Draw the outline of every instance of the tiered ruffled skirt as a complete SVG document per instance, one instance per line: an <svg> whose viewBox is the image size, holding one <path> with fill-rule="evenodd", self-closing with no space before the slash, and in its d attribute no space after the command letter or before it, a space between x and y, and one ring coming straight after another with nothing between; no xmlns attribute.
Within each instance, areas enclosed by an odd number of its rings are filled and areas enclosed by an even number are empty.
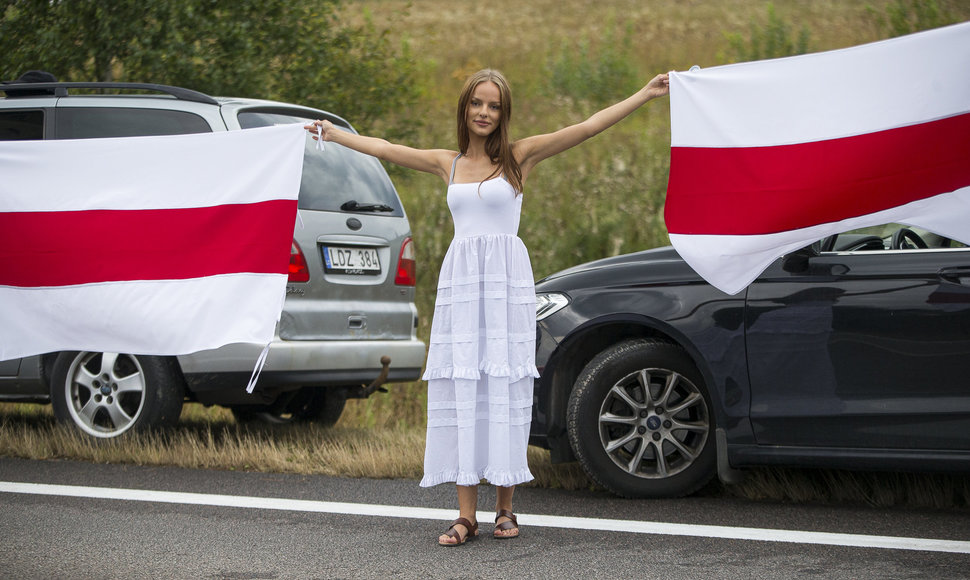
<svg viewBox="0 0 970 580"><path fill-rule="evenodd" d="M535 364L535 296L533 274L525 246L516 235L498 234L454 239L446 254L439 278L425 378L428 382L428 421L424 476L420 485L425 487L453 481L460 485L478 485L482 479L499 486L517 485L533 479L526 460L533 401L533 379L538 376Z"/></svg>

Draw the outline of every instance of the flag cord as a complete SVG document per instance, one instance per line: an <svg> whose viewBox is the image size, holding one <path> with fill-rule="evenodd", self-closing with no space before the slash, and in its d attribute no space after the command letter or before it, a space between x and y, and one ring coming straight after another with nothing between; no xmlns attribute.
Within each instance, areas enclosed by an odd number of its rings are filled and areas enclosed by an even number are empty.
<svg viewBox="0 0 970 580"><path fill-rule="evenodd" d="M255 387L262 369L268 356L268 352L270 347L270 343L267 343L264 347L257 360L252 374L246 388L246 393L252 393Z"/></svg>
<svg viewBox="0 0 970 580"><path fill-rule="evenodd" d="M319 125L317 125L317 134L318 138L316 141L316 149L320 151L325 151L325 146L322 135L322 127Z"/></svg>

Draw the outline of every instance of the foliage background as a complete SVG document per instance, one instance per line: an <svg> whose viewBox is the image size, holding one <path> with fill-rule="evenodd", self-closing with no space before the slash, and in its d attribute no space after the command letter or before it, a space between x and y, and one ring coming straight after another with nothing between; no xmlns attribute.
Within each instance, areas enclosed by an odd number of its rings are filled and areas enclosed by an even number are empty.
<svg viewBox="0 0 970 580"><path fill-rule="evenodd" d="M658 72L841 48L970 19L970 3L960 0L720 0L600 0L594 6L582 0L493 0L487 3L458 3L442 0L5 0L0 2L0 79L12 80L28 69L46 69L64 80L128 80L180 85L212 94L277 99L331 110L351 120L363 132L397 139L414 146L455 148L454 105L465 76L485 66L502 69L514 87L513 138L548 131L579 121L606 104L624 98ZM520 233L531 253L537 278L588 260L667 244L662 212L669 162L669 113L667 100L655 101L604 134L543 164L529 179ZM453 234L442 184L434 177L389 167L411 220L419 266L418 307L422 316L418 334L427 340L439 263ZM390 394L348 403L342 425L421 428L425 420L425 387L420 383L392 386Z"/></svg>
<svg viewBox="0 0 970 580"><path fill-rule="evenodd" d="M600 0L594 6L579 0L531 0L525 3L506 0L463 5L460 9L446 0L359 0L345 5L341 13L350 23L369 12L378 27L388 26L392 39L406 41L419 63L411 82L421 87L421 100L398 120L423 126L410 145L455 148L454 109L462 83L469 73L487 66L502 70L510 81L515 98L512 123L512 138L550 131L581 120L604 105L628 96L656 73L842 48L954 23L970 20L970 3L957 0L721 0L714 2L698 0ZM605 133L540 165L527 182L520 235L529 249L537 279L578 263L669 244L662 215L669 165L669 108L666 99L653 102ZM442 184L432 176L392 169L392 175L407 209L416 240L419 272L418 307L422 315L419 334L427 340L439 264L453 233ZM388 396L349 402L343 424L379 425L424 424L424 384L394 386Z"/></svg>
<svg viewBox="0 0 970 580"><path fill-rule="evenodd" d="M378 29L364 10L357 10L352 24L339 16L340 0L4 0L0 5L0 79L12 80L28 69L47 70L63 81L116 81L147 82L188 87L208 94L282 100L320 108L329 108L356 123L374 129L385 128L381 122L389 113L411 105L418 99L418 86L411 82L416 64L406 44L392 42L387 29ZM411 136L400 126L387 128L394 137Z"/></svg>

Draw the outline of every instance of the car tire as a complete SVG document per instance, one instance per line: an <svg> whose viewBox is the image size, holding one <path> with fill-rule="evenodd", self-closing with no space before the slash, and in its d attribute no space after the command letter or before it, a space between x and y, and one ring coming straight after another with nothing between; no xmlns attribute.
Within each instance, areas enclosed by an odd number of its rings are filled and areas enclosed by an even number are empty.
<svg viewBox="0 0 970 580"><path fill-rule="evenodd" d="M289 395L285 394L276 402L270 405L252 406L232 406L232 413L238 422L243 423L260 422L270 424L285 424L305 422L312 422L325 426L331 426L335 424L343 412L347 397L347 389L336 387L319 388L304 388Z"/></svg>
<svg viewBox="0 0 970 580"><path fill-rule="evenodd" d="M713 413L709 394L697 369L685 351L677 345L655 340L639 339L621 343L601 352L589 362L575 382L567 407L567 432L573 452L590 478L616 495L633 498L681 497L695 492L709 482L716 472L716 458Z"/></svg>
<svg viewBox="0 0 970 580"><path fill-rule="evenodd" d="M112 438L129 431L137 431L174 425L178 421L184 400L185 385L174 360L166 357L133 355L121 353L83 352L61 352L55 359L51 374L51 400L55 417L61 421L71 423L86 434L101 438Z"/></svg>

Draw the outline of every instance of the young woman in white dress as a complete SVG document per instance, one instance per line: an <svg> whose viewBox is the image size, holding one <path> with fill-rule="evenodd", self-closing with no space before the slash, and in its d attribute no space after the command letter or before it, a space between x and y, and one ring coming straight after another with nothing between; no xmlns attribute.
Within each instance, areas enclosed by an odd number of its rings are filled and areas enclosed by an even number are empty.
<svg viewBox="0 0 970 580"><path fill-rule="evenodd" d="M658 74L634 95L598 112L582 122L551 133L510 140L511 95L507 81L498 71L485 69L469 77L460 95L457 113L458 151L442 149L417 149L337 129L328 121L316 121L305 128L315 136L399 165L437 175L447 184L447 201L453 217L456 234L443 261L438 285L425 378L429 384L424 487L454 481L458 489L459 517L439 539L439 545L456 546L478 535L477 511L478 485L483 478L497 487L495 539L516 538L520 532L511 506L515 486L533 479L525 460L531 417L535 340L535 294L529 256L517 235L524 185L537 163L577 145L612 126L650 100L669 94L668 75Z"/></svg>

